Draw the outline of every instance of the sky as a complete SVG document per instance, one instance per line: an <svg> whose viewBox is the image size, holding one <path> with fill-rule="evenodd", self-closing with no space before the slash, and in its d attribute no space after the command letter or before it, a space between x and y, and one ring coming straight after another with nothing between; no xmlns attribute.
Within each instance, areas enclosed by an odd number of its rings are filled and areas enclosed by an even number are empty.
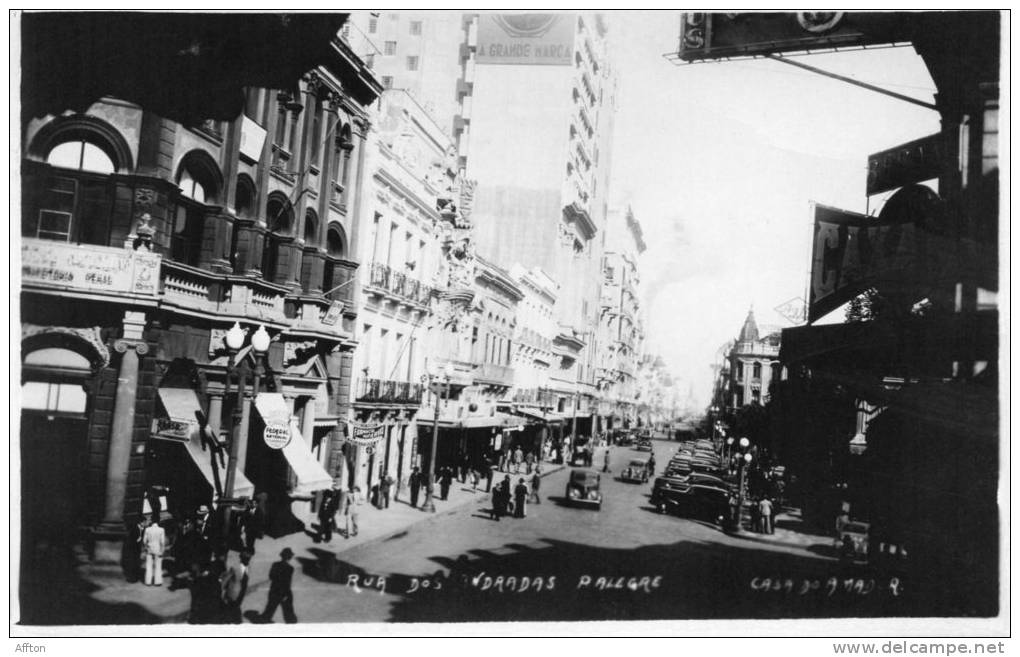
<svg viewBox="0 0 1020 657"><path fill-rule="evenodd" d="M773 308L805 295L810 255L811 201L860 212L870 209L865 191L867 155L939 131L939 116L934 111L774 61L762 60L677 65L662 57L677 46L680 14L673 12L608 12L612 53L619 80L610 192L611 205L631 205L649 246L642 258L647 350L662 355L685 397L690 389L700 407L709 404L713 364L721 347L737 335L751 307L760 326L793 327ZM935 87L920 57L909 47L810 55L798 61L931 102ZM870 210L879 207L885 196L871 198Z"/></svg>

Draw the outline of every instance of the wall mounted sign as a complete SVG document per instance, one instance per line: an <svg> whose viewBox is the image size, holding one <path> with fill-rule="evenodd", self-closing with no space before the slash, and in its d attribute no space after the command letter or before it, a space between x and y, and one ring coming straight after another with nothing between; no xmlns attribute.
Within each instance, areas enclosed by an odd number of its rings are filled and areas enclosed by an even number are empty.
<svg viewBox="0 0 1020 657"><path fill-rule="evenodd" d="M570 66L573 62L575 28L577 21L575 14L556 14L522 13L518 14L483 14L478 17L477 64L544 65Z"/></svg>
<svg viewBox="0 0 1020 657"><path fill-rule="evenodd" d="M25 286L104 293L122 294L155 298L158 292L159 275L161 256L150 252L92 245L78 245L23 237L21 271L22 281Z"/></svg>
<svg viewBox="0 0 1020 657"><path fill-rule="evenodd" d="M288 445L292 437L292 434L289 426L280 424L266 424L263 434L263 438L266 445L272 449L282 449Z"/></svg>

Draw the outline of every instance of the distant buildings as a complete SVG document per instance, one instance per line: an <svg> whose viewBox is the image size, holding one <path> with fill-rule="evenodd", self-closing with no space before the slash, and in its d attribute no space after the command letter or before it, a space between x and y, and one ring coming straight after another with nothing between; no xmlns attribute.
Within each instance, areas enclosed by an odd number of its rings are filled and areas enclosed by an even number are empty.
<svg viewBox="0 0 1020 657"><path fill-rule="evenodd" d="M782 378L782 367L779 361L780 332L770 332L762 336L755 320L753 310L749 310L738 337L723 348L722 361L716 365L717 371L713 396L713 405L731 412L750 404L766 404L769 398L771 385Z"/></svg>

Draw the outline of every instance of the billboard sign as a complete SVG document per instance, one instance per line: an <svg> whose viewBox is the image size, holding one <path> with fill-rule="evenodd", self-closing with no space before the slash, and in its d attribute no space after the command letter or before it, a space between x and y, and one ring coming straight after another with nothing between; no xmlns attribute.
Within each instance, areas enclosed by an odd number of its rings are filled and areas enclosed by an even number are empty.
<svg viewBox="0 0 1020 657"><path fill-rule="evenodd" d="M716 13L694 12L682 14L678 58L687 62L770 55L779 53L865 46L910 41L912 21L908 12L854 12L827 11L821 12L745 13Z"/></svg>
<svg viewBox="0 0 1020 657"><path fill-rule="evenodd" d="M154 299L158 296L159 271L161 256L150 252L93 245L64 243L51 240L23 238L22 245L21 270L23 286L146 297Z"/></svg>
<svg viewBox="0 0 1020 657"><path fill-rule="evenodd" d="M945 141L941 133L931 135L870 155L868 161L867 195L872 195L935 178L939 175L948 152Z"/></svg>
<svg viewBox="0 0 1020 657"><path fill-rule="evenodd" d="M483 14L479 16L476 58L476 63L480 65L492 64L505 65L542 65L571 66L573 62L575 26L577 22L575 14L520 13L516 14Z"/></svg>

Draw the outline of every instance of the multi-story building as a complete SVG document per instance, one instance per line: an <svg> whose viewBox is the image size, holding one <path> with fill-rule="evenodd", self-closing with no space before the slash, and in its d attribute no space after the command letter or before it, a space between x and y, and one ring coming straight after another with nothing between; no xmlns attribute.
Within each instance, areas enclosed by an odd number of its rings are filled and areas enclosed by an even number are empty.
<svg viewBox="0 0 1020 657"><path fill-rule="evenodd" d="M729 382L727 388L729 394L725 401L727 410L732 411L749 404L764 404L768 401L771 383L781 379L782 366L779 359L781 339L781 331L770 331L764 337L760 336L752 308L748 314L737 338L727 354Z"/></svg>
<svg viewBox="0 0 1020 657"><path fill-rule="evenodd" d="M366 108L382 89L346 44L334 37L324 62L285 90L248 88L243 113L232 120L183 125L130 102L106 97L86 109L26 118L23 128L21 459L23 554L33 554L34 542L54 531L76 536L69 528L88 526L101 541L118 539L145 507L144 492L161 486L170 512L181 514L218 499L266 493L273 529L285 527L294 503L329 485L338 466L343 435L336 425L347 413L357 310L346 283L357 266L349 247L358 198L354 193L363 164ZM225 339L233 325L252 337L232 353ZM236 468L230 471L222 453L236 434ZM65 503L45 504L56 495Z"/></svg>
<svg viewBox="0 0 1020 657"><path fill-rule="evenodd" d="M360 47L386 85L412 90L441 125L452 127L459 169L478 183L474 207L477 249L504 270L518 262L526 268L540 267L559 283L555 308L558 332L560 397L574 410L573 396L583 397L582 424L594 425L592 415L597 411L595 369L601 276L601 240L597 238L605 223L616 86L607 51L607 26L601 14L446 14L435 12L357 13L352 20L351 38L364 41Z"/></svg>
<svg viewBox="0 0 1020 657"><path fill-rule="evenodd" d="M560 329L554 317L558 284L540 268L525 269L522 265L515 265L510 272L525 296L518 305L517 316L516 347L513 358L515 373L515 385L512 412L529 419L522 436L513 436L530 449L539 449L548 438L562 440L564 416L553 410L559 403L550 389L550 372L560 367L560 359L554 352L553 342Z"/></svg>
<svg viewBox="0 0 1020 657"><path fill-rule="evenodd" d="M626 425L635 418L634 408L637 398L637 369L643 353L644 336L641 317L639 257L647 249L640 224L629 207L625 210L611 210L605 237L605 252L603 258L603 277L600 312L600 348L596 368L603 400L601 407L606 418L606 425L610 428L622 421Z"/></svg>
<svg viewBox="0 0 1020 657"><path fill-rule="evenodd" d="M356 229L356 250L362 266L358 283L360 300L353 394L354 422L364 434L371 428L371 438L351 443L346 454L351 481L369 492L386 473L402 485L408 479L414 458L417 413L423 398L425 366L429 344L435 279L442 254L438 238L437 200L452 185L455 173L446 165L450 140L408 92L391 88L381 95L366 164L361 212Z"/></svg>

